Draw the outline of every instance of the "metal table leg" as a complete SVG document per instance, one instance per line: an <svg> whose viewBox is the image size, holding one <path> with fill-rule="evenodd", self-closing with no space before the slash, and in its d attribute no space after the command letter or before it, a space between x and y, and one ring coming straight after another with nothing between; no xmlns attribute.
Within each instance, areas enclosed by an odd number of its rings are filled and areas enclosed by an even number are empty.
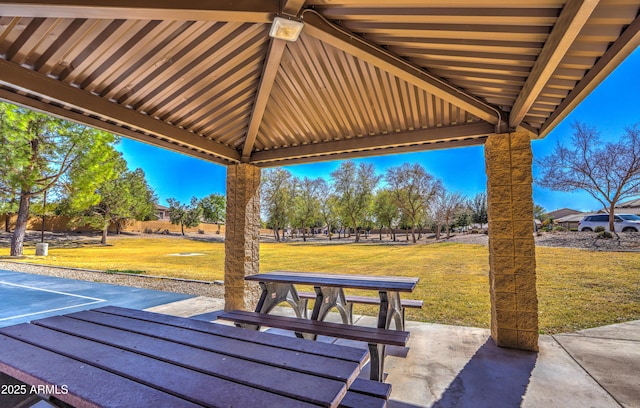
<svg viewBox="0 0 640 408"><path fill-rule="evenodd" d="M323 321L330 310L335 307L339 312L344 324L352 324L352 315L350 312L351 304L347 302L342 288L336 287L314 287L316 294L316 298L311 318L313 320L318 320Z"/></svg>
<svg viewBox="0 0 640 408"><path fill-rule="evenodd" d="M400 293L395 291L380 291L379 293L381 301L378 322L378 327L381 328L389 329L392 321L394 321L396 330L404 330L404 313L400 298Z"/></svg>
<svg viewBox="0 0 640 408"><path fill-rule="evenodd" d="M285 302L291 306L298 318L307 318L307 306L308 300L299 297L294 285L283 283L271 283L259 282L260 286L262 290L261 295L255 310L256 312L269 314L278 304ZM261 327L255 325L237 324L235 326L257 330Z"/></svg>

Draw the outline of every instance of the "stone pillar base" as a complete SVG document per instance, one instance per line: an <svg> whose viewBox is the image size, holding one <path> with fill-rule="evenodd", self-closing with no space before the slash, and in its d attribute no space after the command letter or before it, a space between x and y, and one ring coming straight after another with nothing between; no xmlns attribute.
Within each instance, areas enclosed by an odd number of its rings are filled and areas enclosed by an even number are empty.
<svg viewBox="0 0 640 408"><path fill-rule="evenodd" d="M254 310L259 298L259 286L255 283L245 283L244 276L259 273L259 242L260 220L260 201L259 197L260 171L258 167L247 164L227 166L227 181L226 194L227 198L226 215L225 250L225 275L224 279L225 289L225 311L238 309L243 310Z"/></svg>
<svg viewBox="0 0 640 408"><path fill-rule="evenodd" d="M487 184L489 231L489 244L491 312L491 329L492 337L498 346L538 351L538 307L536 287L534 227L532 189L532 155L529 136L525 133L490 135L485 145L486 170L488 178Z"/></svg>

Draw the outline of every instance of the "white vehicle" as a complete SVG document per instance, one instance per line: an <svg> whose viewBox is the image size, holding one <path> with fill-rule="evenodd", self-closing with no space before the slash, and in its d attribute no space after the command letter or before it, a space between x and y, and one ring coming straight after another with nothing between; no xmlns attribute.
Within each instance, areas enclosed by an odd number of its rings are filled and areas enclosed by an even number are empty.
<svg viewBox="0 0 640 408"><path fill-rule="evenodd" d="M640 232L640 216L633 214L616 214L614 217L614 226L615 232ZM578 231L594 231L596 227L604 227L605 230L609 231L609 214L599 214L586 216L578 223Z"/></svg>

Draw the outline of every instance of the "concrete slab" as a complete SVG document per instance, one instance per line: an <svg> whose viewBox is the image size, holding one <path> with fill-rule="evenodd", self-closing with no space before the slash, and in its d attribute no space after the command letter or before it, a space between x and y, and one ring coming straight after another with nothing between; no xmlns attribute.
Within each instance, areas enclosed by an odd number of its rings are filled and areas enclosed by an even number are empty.
<svg viewBox="0 0 640 408"><path fill-rule="evenodd" d="M582 335L556 335L554 337L582 368L601 386L616 399L619 404L625 407L640 407L640 342L623 339L590 337ZM594 330L589 332L600 334L605 333L612 337L615 333L612 328L604 328L600 331Z"/></svg>
<svg viewBox="0 0 640 408"><path fill-rule="evenodd" d="M32 321L36 319L110 305L142 309L194 297L189 295L101 283L76 280L0 270L0 327Z"/></svg>
<svg viewBox="0 0 640 408"><path fill-rule="evenodd" d="M571 334L540 337L540 353L499 348L492 342L488 329L430 324L408 321L406 327L411 333L408 348L387 347L385 381L393 385L389 408L435 407L440 408L508 408L515 407L538 408L599 408L640 407L640 345L636 336L640 321L586 330ZM194 298L151 309L171 314L189 315L189 307L200 313L196 317L211 321L221 309L201 313L208 305L216 308L216 300ZM322 337L317 340L356 347L367 348L365 343ZM355 324L373 327L378 323L375 317L354 315ZM291 308L283 307L276 310L277 314L294 316ZM292 336L291 332L269 328L270 332ZM340 322L339 314L331 313L327 320ZM360 375L368 379L368 364Z"/></svg>
<svg viewBox="0 0 640 408"><path fill-rule="evenodd" d="M640 320L629 322L581 330L570 335L605 338L610 338L622 340L640 341Z"/></svg>
<svg viewBox="0 0 640 408"><path fill-rule="evenodd" d="M224 309L224 300L222 299L200 296L147 308L146 310L152 312L183 317L195 317L211 313L213 311L219 311Z"/></svg>
<svg viewBox="0 0 640 408"><path fill-rule="evenodd" d="M619 408L620 406L610 394L605 390L581 367L575 361L557 341L552 336L540 336L539 344L540 348L535 366L533 370L527 391L524 397L522 406L531 408L546 407L589 408Z"/></svg>

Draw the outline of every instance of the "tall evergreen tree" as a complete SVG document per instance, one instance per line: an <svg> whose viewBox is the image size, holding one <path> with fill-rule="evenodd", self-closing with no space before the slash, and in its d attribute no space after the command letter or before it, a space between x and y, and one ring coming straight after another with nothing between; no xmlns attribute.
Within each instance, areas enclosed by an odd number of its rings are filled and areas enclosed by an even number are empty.
<svg viewBox="0 0 640 408"><path fill-rule="evenodd" d="M111 145L116 139L114 135L65 120L53 117L9 104L0 102L0 157L0 190L5 194L13 194L18 204L16 226L11 239L11 256L22 256L31 199L59 185L70 172L94 171L95 174L100 174L100 167L106 155L110 154Z"/></svg>

